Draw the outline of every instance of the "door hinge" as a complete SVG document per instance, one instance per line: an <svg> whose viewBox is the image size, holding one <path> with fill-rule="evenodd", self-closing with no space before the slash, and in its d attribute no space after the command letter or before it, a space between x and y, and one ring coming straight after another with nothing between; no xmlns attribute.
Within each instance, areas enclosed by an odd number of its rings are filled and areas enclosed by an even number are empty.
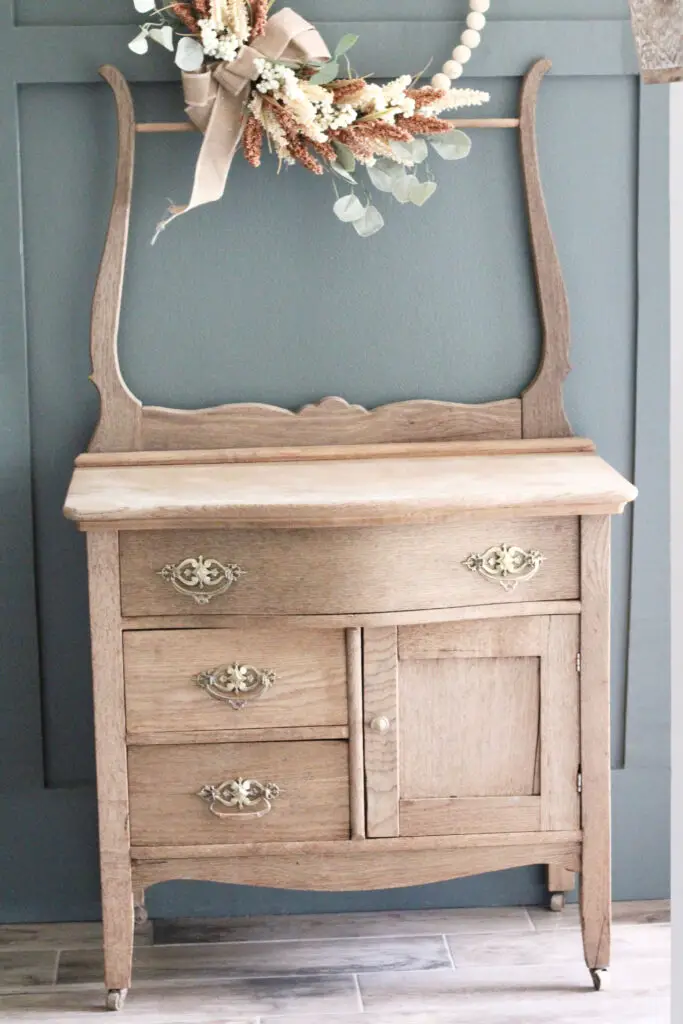
<svg viewBox="0 0 683 1024"><path fill-rule="evenodd" d="M582 662L581 652L576 653L576 661L575 661L577 673L581 674Z"/></svg>
<svg viewBox="0 0 683 1024"><path fill-rule="evenodd" d="M581 795L583 788L583 781L581 768L578 769L577 776L577 792Z"/></svg>

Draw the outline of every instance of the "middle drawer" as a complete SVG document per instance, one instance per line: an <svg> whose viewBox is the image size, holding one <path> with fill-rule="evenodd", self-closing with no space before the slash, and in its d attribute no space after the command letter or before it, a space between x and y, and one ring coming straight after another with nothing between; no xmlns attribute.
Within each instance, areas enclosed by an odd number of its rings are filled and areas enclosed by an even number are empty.
<svg viewBox="0 0 683 1024"><path fill-rule="evenodd" d="M347 725L346 651L344 630L276 629L267 627L248 629L209 629L124 632L123 644L128 736L153 732L164 733L210 730Z"/></svg>

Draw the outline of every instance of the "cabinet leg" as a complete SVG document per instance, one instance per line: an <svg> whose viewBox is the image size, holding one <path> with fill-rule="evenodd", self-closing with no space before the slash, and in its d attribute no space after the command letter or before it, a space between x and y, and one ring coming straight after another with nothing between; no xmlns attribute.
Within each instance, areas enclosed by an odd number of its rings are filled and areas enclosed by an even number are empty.
<svg viewBox="0 0 683 1024"><path fill-rule="evenodd" d="M148 923L149 917L145 902L145 891L143 889L134 891L134 924L136 928L142 928Z"/></svg>
<svg viewBox="0 0 683 1024"><path fill-rule="evenodd" d="M581 639L582 659L581 684L581 769L583 782L581 800L583 836L580 884L580 911L585 960L596 989L603 988L606 977L604 972L610 965L611 931L610 755L610 738L609 595L610 550L609 543L609 519L601 516L590 516L581 519L582 551L581 555L582 593Z"/></svg>
<svg viewBox="0 0 683 1024"><path fill-rule="evenodd" d="M103 885L103 923L105 986L108 991L107 1004L108 1008L119 1009L131 984L134 937L134 918L132 889L127 899L108 898ZM109 1006L110 997L112 1002L120 1001L120 1006ZM119 993L117 998L111 993Z"/></svg>
<svg viewBox="0 0 683 1024"><path fill-rule="evenodd" d="M561 867L552 864L547 866L547 886L550 896L549 909L554 912L561 912L565 909L566 894L572 891L575 887L575 876L573 872Z"/></svg>

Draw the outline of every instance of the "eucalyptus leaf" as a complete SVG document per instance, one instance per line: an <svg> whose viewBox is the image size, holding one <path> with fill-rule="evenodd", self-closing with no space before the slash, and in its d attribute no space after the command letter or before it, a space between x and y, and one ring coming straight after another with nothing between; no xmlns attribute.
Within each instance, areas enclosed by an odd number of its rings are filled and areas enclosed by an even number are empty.
<svg viewBox="0 0 683 1024"><path fill-rule="evenodd" d="M466 133L458 129L455 129L448 133L437 137L431 140L431 144L434 150L445 160L458 160L467 157L471 149L471 140Z"/></svg>
<svg viewBox="0 0 683 1024"><path fill-rule="evenodd" d="M140 33L133 38L128 44L128 48L133 52L139 55L145 54L149 51L148 34L144 28Z"/></svg>
<svg viewBox="0 0 683 1024"><path fill-rule="evenodd" d="M428 156L429 150L426 142L422 139L416 139L411 142L391 141L391 148L399 160L413 164L418 164L423 162Z"/></svg>
<svg viewBox="0 0 683 1024"><path fill-rule="evenodd" d="M402 178L397 179L392 188L392 193L395 199L402 204L410 203L413 188L420 183L416 175L405 174Z"/></svg>
<svg viewBox="0 0 683 1024"><path fill-rule="evenodd" d="M409 199L411 203L419 207L423 206L434 193L437 189L437 183L433 181L426 181L424 182L419 182L411 187Z"/></svg>
<svg viewBox="0 0 683 1024"><path fill-rule="evenodd" d="M341 222L350 223L360 220L365 217L366 209L356 195L352 193L348 195L340 197L335 203L333 209L335 214Z"/></svg>
<svg viewBox="0 0 683 1024"><path fill-rule="evenodd" d="M380 159L374 165L366 167L368 174L373 185L382 192L391 193L396 182L406 174L403 166L392 161L384 159Z"/></svg>
<svg viewBox="0 0 683 1024"><path fill-rule="evenodd" d="M149 37L153 40L158 43L171 52L174 50L173 31L171 25L165 25L161 27L153 27L149 29Z"/></svg>
<svg viewBox="0 0 683 1024"><path fill-rule="evenodd" d="M337 61L333 59L324 64L309 80L311 84L320 85L328 84L334 80L339 76L340 69Z"/></svg>
<svg viewBox="0 0 683 1024"><path fill-rule="evenodd" d="M337 45L334 55L336 59L338 58L347 52L358 42L359 36L354 34L348 34L343 36Z"/></svg>
<svg viewBox="0 0 683 1024"><path fill-rule="evenodd" d="M353 226L359 236L365 238L370 237L382 229L385 223L381 213L376 207L370 205L365 210L362 218L353 222Z"/></svg>
<svg viewBox="0 0 683 1024"><path fill-rule="evenodd" d="M198 71L202 66L204 62L204 52L200 43L194 38L187 36L183 36L178 43L175 60L176 65L184 72L191 72Z"/></svg>
<svg viewBox="0 0 683 1024"><path fill-rule="evenodd" d="M330 163L330 167L333 172L346 181L352 184L356 185L357 183L356 179L348 172L343 168L339 162L335 161Z"/></svg>
<svg viewBox="0 0 683 1024"><path fill-rule="evenodd" d="M346 172L353 172L356 167L356 160L355 156L350 148L337 140L333 140L333 146L337 155L338 162Z"/></svg>
<svg viewBox="0 0 683 1024"><path fill-rule="evenodd" d="M155 0L133 0L135 10L140 13L147 13L156 9L156 5Z"/></svg>

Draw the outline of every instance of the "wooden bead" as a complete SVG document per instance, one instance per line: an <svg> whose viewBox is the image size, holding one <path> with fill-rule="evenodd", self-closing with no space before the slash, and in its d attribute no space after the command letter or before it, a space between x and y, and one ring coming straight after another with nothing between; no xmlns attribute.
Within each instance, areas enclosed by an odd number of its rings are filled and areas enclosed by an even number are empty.
<svg viewBox="0 0 683 1024"><path fill-rule="evenodd" d="M452 80L459 78L463 72L463 68L462 64L455 60L448 60L443 66L443 72Z"/></svg>
<svg viewBox="0 0 683 1024"><path fill-rule="evenodd" d="M490 0L469 0L469 5L471 10L476 13L485 13L489 10L490 4Z"/></svg>
<svg viewBox="0 0 683 1024"><path fill-rule="evenodd" d="M471 54L470 48L466 45L460 43L453 51L453 59L463 65L469 61Z"/></svg>
<svg viewBox="0 0 683 1024"><path fill-rule="evenodd" d="M462 32L461 39L462 43L471 49L473 49L479 46L482 37L478 31L471 29L467 29Z"/></svg>
<svg viewBox="0 0 683 1024"><path fill-rule="evenodd" d="M451 87L451 80L446 73L436 73L431 80L432 87L442 91L448 91Z"/></svg>
<svg viewBox="0 0 683 1024"><path fill-rule="evenodd" d="M486 18L484 14L472 11L468 15L466 21L468 28L480 32L484 29L486 22Z"/></svg>

